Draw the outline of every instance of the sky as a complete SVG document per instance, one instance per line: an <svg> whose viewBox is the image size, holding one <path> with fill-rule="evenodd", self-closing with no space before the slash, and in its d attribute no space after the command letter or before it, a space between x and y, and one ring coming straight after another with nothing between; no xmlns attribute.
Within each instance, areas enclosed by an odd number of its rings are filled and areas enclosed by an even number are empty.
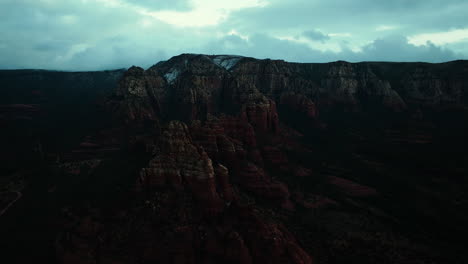
<svg viewBox="0 0 468 264"><path fill-rule="evenodd" d="M352 62L365 61L408 61L441 62L468 58L468 0L462 0L142 0L0 0L0 69L15 69L28 68L75 71L126 68L135 65L147 68L156 63L182 53L231 54L262 58L280 59L296 62L325 62L344 60Z"/></svg>

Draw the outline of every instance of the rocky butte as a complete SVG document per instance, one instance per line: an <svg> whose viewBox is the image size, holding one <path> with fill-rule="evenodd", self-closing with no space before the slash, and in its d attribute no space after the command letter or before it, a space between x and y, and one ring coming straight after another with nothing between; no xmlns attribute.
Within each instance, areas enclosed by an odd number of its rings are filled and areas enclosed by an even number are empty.
<svg viewBox="0 0 468 264"><path fill-rule="evenodd" d="M0 245L17 264L40 260L62 263L274 263L280 264L341 263L453 263L466 258L462 241L467 236L468 206L468 153L467 149L468 115L468 61L456 61L438 64L366 62L299 63L225 55L182 54L145 69L134 66L126 70L74 73L38 71L0 71L0 113L2 149L1 204L0 226L2 234Z"/></svg>

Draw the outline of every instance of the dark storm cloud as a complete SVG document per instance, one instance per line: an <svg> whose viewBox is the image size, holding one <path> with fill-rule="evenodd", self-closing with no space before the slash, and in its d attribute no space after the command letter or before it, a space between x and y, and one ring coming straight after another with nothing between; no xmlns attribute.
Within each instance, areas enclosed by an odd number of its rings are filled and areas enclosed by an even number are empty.
<svg viewBox="0 0 468 264"><path fill-rule="evenodd" d="M424 46L415 46L408 43L406 38L402 36L392 36L385 38L376 40L371 44L364 47L362 53L357 53L356 60L360 61L364 60L369 61L420 61L439 62L443 62L460 58L465 58L467 57L461 54L456 54L452 51L438 47L431 43Z"/></svg>
<svg viewBox="0 0 468 264"><path fill-rule="evenodd" d="M309 30L303 32L302 35L312 40L318 41L322 41L322 42L330 39L329 35L327 35L323 33L318 30Z"/></svg>

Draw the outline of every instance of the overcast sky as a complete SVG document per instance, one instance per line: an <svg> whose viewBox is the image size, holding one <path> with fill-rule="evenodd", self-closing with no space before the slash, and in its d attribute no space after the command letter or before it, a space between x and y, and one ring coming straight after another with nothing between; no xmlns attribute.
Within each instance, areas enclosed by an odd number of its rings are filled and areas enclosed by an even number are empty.
<svg viewBox="0 0 468 264"><path fill-rule="evenodd" d="M340 60L355 61L415 61L438 62L468 58L468 0L463 0L0 0L0 69L31 68L66 70L96 70L122 68L138 65L146 68L157 62L182 53L233 54L263 58L281 59L300 62L326 62Z"/></svg>

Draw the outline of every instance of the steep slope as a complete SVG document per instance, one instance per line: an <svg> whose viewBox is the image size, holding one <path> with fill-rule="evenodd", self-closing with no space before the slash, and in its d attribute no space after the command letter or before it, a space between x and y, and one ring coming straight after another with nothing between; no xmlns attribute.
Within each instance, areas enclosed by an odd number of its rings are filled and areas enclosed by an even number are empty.
<svg viewBox="0 0 468 264"><path fill-rule="evenodd" d="M137 189L146 189L167 184L190 191L201 211L207 210L213 214L226 211L221 201L227 191L229 198L223 203L243 207L242 198L245 194L255 201L255 207L272 210L273 215L265 215L265 222L282 214L299 216L298 210L306 208L305 215L309 215L310 211L330 207L340 212L345 209L371 211L372 217L350 214L341 215L352 222L337 234L349 233L359 221L373 221L372 228L389 229L394 221L414 221L409 219L401 220L401 212L386 213L395 208L381 208L388 202L382 200L378 187L384 190L385 196L390 194L384 186L388 183L397 188L406 181L393 177L377 179L371 175L394 162L402 165L402 169L418 175L418 170L392 157L382 157L380 147L389 149L382 154L391 155L409 150L413 153L428 150L433 155L442 148L451 155L459 153L439 144L448 141L434 127L442 124L435 116L450 116L446 109L466 114L467 62L455 62L443 64L365 63L296 64L282 61L260 60L235 56L212 56L184 54L144 70L133 66L124 76L116 95L108 104L131 127L140 127L137 131L139 141L154 157L143 171ZM186 138L191 138L191 154L168 154L157 138L178 137L182 133L164 127L176 125L170 120L179 120ZM378 241L377 246L382 247L387 243L395 243L394 252L403 255L396 258L377 257L380 262L406 260L418 250L404 246L405 236L390 232L393 241ZM212 164L226 168L226 178L217 183ZM312 228L307 224L287 216L283 221L295 227ZM373 234L359 234L354 244L362 243L363 236L379 239ZM413 199L412 195L424 195L414 190L397 199ZM328 164L349 167L343 171L330 170ZM306 259L291 258L280 263L303 263ZM466 147L466 138L457 135L458 144ZM364 175L355 175L347 170L357 167ZM333 194L319 195L323 189L333 188ZM254 262L271 262L274 260L253 257ZM375 254L383 254L383 248L373 248ZM329 221L334 226L338 220L334 215ZM432 160L420 153L422 162ZM379 210L373 207L374 201L379 201ZM227 181L235 185L233 194ZM251 253L259 250L246 245ZM423 216L415 214L408 217L417 219ZM466 131L466 125L462 124L457 128ZM192 180L190 175L199 175L198 180ZM410 202L411 206L423 206L416 202ZM141 129L151 123L151 130ZM368 255L368 262L378 261ZM320 148L322 153L314 152L313 148ZM311 239L300 235L303 242ZM433 145L434 136L440 141ZM425 147L412 147L422 143ZM457 160L464 159L463 153Z"/></svg>
<svg viewBox="0 0 468 264"><path fill-rule="evenodd" d="M162 118L177 118L185 120L206 119L206 114L227 113L237 113L242 107L251 109L253 105L268 107L268 100L273 100L276 104L289 108L296 108L300 105L304 113L314 116L319 112L325 112L344 107L351 111L364 111L366 107L375 110L403 111L410 107L430 106L435 107L446 106L466 106L466 86L467 62L459 61L442 64L407 63L362 63L354 64L340 61L326 64L307 64L289 63L282 61L262 60L233 56L210 56L190 54L184 54L165 62L159 63L146 71L136 67L129 70L123 82L127 82L140 75L140 81L132 83L129 91L125 90L130 83L121 85L118 95L128 94L146 101L145 108L155 107L152 112ZM230 65L223 66L221 59Z"/></svg>
<svg viewBox="0 0 468 264"><path fill-rule="evenodd" d="M8 88L8 97L18 99L2 101L2 122L25 118L38 123L27 123L26 127L40 128L50 136L31 131L40 145L33 145L41 157L31 164L14 157L18 165L9 168L7 204L10 208L0 217L5 235L1 245L19 260L52 259L62 263L455 263L464 256L462 239L468 234L464 222L468 221L467 139L468 127L468 61L457 61L440 64L367 62L359 63L337 62L322 64L303 64L226 55L183 54L145 69L134 66L125 71L93 73L25 73L36 77L16 93ZM41 104L29 99L36 87L47 90L50 99ZM13 195L23 179L32 184L23 198ZM12 88L30 77L10 77L11 73L2 73ZM62 122L46 116L67 116L69 129L51 127ZM28 137L13 134L23 128L12 124L9 136L19 143ZM48 218L39 218L34 225L26 218L38 214L40 209ZM50 139L59 134L70 144L54 144ZM102 95L108 95L95 106L90 106ZM23 250L31 250L28 256L16 253ZM44 118L41 111L46 105L48 110ZM59 85L48 88L55 79ZM31 181L43 177L47 182ZM25 219L16 225L14 219ZM87 95L77 100L79 93Z"/></svg>

